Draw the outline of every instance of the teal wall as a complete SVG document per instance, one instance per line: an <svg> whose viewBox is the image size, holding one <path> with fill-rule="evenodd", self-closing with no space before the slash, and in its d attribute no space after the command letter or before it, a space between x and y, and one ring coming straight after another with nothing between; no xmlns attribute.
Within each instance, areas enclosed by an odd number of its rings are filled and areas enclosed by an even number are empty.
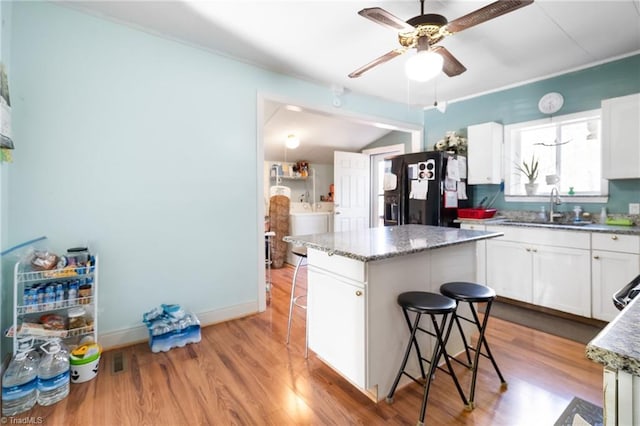
<svg viewBox="0 0 640 426"><path fill-rule="evenodd" d="M445 115L435 109L425 110L425 148L430 149L450 129L465 135L467 126L480 123L494 121L505 125L548 117L538 111L538 100L546 93L554 91L562 94L565 100L562 109L555 115L562 115L600 108L601 100L640 92L640 54L608 63L509 89L449 104ZM610 213L628 213L628 202L640 202L640 179L622 181L609 181L609 200L606 206ZM501 193L495 204L498 209L509 210L538 210L540 203L505 202ZM499 189L499 185L478 185L471 187L474 201L478 201L486 195L493 196ZM581 204L588 212L599 212L603 204ZM574 205L566 201L560 209L570 211Z"/></svg>
<svg viewBox="0 0 640 426"><path fill-rule="evenodd" d="M100 255L99 334L140 330L142 313L161 303L178 303L197 314L206 313L218 320L229 319L239 310L258 309L258 284L263 228L258 217L263 206L263 157L258 158L258 102L269 94L323 109L333 109L330 89L281 75L48 2L14 2L11 15L2 17L11 20L12 95L14 118L15 162L8 167L8 186L1 195L10 202L6 240L8 247L45 234L53 251L63 252L69 247L86 243ZM343 109L350 113L398 121L411 127L423 125L424 111L351 93L343 96ZM3 296L11 291L11 282L3 281L2 311L11 310L11 300ZM2 330L9 325L3 317Z"/></svg>
<svg viewBox="0 0 640 426"><path fill-rule="evenodd" d="M411 133L399 131L392 131L363 148L363 150L376 148L386 146L399 144L403 144L405 147L405 153L408 153L412 151L411 142Z"/></svg>
<svg viewBox="0 0 640 426"><path fill-rule="evenodd" d="M11 285L12 281L12 258L8 255L0 256L0 320L2 336L6 325L11 323L12 313L12 305L11 301L12 297ZM12 2L0 1L0 60L5 66L7 72L9 83L10 96L13 96L12 77L11 63L10 59L11 47L11 24ZM8 173L11 165L6 163L0 163L0 254L9 248L8 237L8 210L9 206L8 197ZM4 343L9 340L0 336L0 364L3 362L2 357L7 353L3 349Z"/></svg>

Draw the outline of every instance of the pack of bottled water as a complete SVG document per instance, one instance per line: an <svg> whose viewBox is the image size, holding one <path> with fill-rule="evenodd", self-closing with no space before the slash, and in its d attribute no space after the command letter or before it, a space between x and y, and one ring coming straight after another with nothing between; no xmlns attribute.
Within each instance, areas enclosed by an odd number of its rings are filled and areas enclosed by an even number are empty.
<svg viewBox="0 0 640 426"><path fill-rule="evenodd" d="M12 416L27 411L33 407L37 401L38 391L37 387L38 383L38 378L37 373L40 357L37 351L27 342L20 342L16 353L11 360L2 377L2 416Z"/></svg>
<svg viewBox="0 0 640 426"><path fill-rule="evenodd" d="M69 351L59 340L55 339L44 344L40 348L43 352L38 368L38 395L37 400L38 404L44 406L51 405L58 402L69 395L70 374Z"/></svg>
<svg viewBox="0 0 640 426"><path fill-rule="evenodd" d="M149 344L152 352L156 353L161 351L165 352L175 347L182 347L188 344L201 341L200 323L195 314L183 310L179 305L174 304L170 305L164 304L153 309L143 315L143 321L148 328L150 337Z"/></svg>

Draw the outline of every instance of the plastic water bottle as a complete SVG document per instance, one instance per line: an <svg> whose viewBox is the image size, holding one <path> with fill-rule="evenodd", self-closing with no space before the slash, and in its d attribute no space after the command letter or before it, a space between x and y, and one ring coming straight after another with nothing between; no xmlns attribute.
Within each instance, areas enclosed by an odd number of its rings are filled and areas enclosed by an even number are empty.
<svg viewBox="0 0 640 426"><path fill-rule="evenodd" d="M12 416L26 411L30 409L35 405L38 395L38 380L37 373L40 357L38 353L30 348L25 350L18 352L11 360L2 378L2 416Z"/></svg>
<svg viewBox="0 0 640 426"><path fill-rule="evenodd" d="M599 219L600 224L606 224L607 218L607 211L606 207L603 206L601 209L600 220Z"/></svg>
<svg viewBox="0 0 640 426"><path fill-rule="evenodd" d="M38 369L38 396L37 401L39 405L48 406L56 403L65 398L69 394L70 372L69 354L67 348L58 340L53 340L41 346L43 353Z"/></svg>

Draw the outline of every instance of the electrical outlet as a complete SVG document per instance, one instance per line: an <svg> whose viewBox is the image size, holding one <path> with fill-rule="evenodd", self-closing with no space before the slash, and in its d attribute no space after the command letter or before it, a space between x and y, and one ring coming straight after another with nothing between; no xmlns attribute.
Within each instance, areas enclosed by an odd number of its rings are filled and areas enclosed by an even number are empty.
<svg viewBox="0 0 640 426"><path fill-rule="evenodd" d="M629 203L629 214L634 215L636 215L640 214L640 203Z"/></svg>

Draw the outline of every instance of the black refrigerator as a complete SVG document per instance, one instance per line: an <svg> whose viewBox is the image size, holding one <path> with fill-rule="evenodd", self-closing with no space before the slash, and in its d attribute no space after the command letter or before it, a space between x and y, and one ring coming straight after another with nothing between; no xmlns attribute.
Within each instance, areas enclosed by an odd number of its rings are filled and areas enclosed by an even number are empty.
<svg viewBox="0 0 640 426"><path fill-rule="evenodd" d="M459 227L454 221L457 217L457 209L467 207L469 203L466 196L466 158L444 152L430 151L402 155L388 158L390 164L384 176L384 225L389 226L409 224L418 224L438 226ZM450 159L456 159L450 164L456 168L448 167Z"/></svg>

